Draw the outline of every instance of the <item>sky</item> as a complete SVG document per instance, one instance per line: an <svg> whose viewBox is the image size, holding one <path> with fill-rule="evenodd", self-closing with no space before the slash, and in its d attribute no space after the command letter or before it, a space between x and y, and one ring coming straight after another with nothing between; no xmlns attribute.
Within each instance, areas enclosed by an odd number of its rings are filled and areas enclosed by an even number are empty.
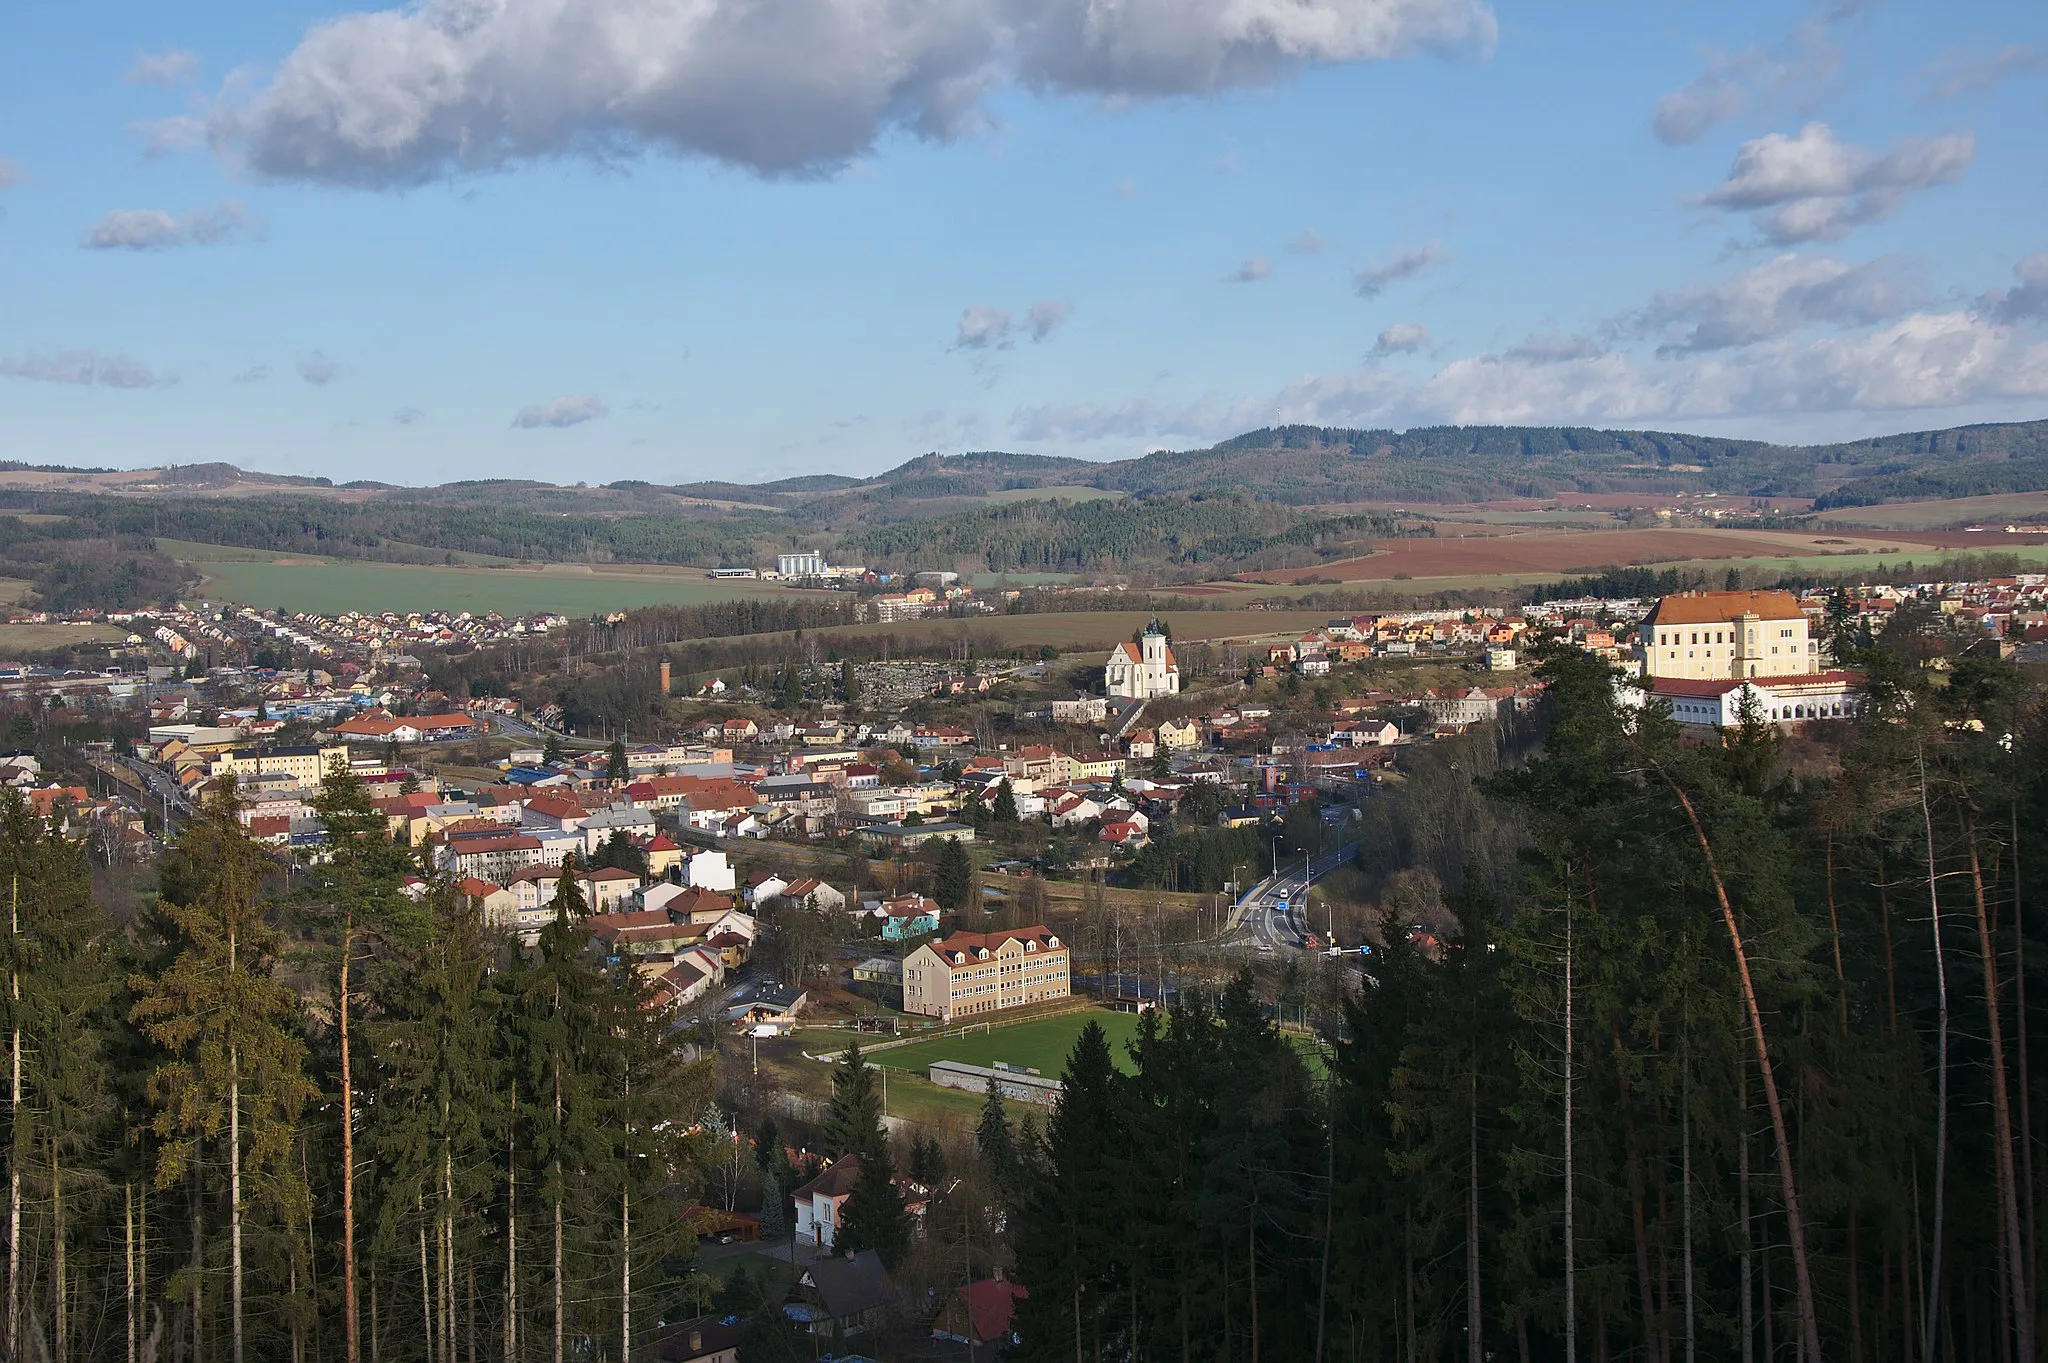
<svg viewBox="0 0 2048 1363"><path fill-rule="evenodd" d="M1843 0L1832 6L1697 0L428 0L396 9L347 10L314 0L14 6L0 23L0 459L128 468L221 460L266 471L415 484L474 478L670 482L876 472L926 452L999 449L1113 460L1284 423L1374 427L1488 423L1635 426L1803 442L2048 414L2048 6L2016 0Z"/></svg>

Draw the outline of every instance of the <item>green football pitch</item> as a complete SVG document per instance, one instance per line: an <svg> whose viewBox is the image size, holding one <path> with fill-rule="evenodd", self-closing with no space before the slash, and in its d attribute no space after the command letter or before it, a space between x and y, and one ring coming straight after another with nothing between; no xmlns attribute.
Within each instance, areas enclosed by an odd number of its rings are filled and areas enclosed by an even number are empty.
<svg viewBox="0 0 2048 1363"><path fill-rule="evenodd" d="M1038 1069L1045 1077L1058 1078L1081 1031L1091 1020L1101 1026L1107 1035L1113 1059L1127 1072L1132 1069L1124 1044L1136 1035L1138 1020L1136 1015L1092 1010L1022 1023L984 1027L978 1024L963 1034L929 1039L873 1053L872 1062L889 1068L923 1073L934 1061L949 1060L985 1067L999 1061L1014 1066Z"/></svg>

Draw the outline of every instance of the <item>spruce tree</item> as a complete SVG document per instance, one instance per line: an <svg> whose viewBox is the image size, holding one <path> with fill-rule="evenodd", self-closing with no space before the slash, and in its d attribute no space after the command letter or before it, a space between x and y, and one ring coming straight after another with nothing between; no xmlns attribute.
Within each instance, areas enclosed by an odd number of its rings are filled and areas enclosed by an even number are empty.
<svg viewBox="0 0 2048 1363"><path fill-rule="evenodd" d="M900 1264L910 1249L911 1226L900 1190L896 1186L887 1141L878 1130L869 1150L861 1152L858 1176L844 1206L841 1222L833 1238L834 1251L848 1254L867 1249L875 1250L885 1265L892 1268Z"/></svg>
<svg viewBox="0 0 2048 1363"><path fill-rule="evenodd" d="M629 779L630 770L623 738L614 738L608 754L606 768L606 780L613 782L623 782Z"/></svg>
<svg viewBox="0 0 2048 1363"><path fill-rule="evenodd" d="M836 1158L854 1155L864 1158L881 1143L881 1107L873 1070L866 1064L856 1039L849 1043L833 1070L833 1095L829 1102L824 1122L823 1142L826 1153Z"/></svg>
<svg viewBox="0 0 2048 1363"><path fill-rule="evenodd" d="M1020 1167L1017 1146L1006 1115L1003 1097L995 1080L991 1077L987 1083L983 1108L974 1135L976 1150L985 1171L999 1195L1006 1202L1012 1202L1020 1191L1019 1179Z"/></svg>
<svg viewBox="0 0 2048 1363"><path fill-rule="evenodd" d="M973 886L973 867L968 854L957 838L948 837L940 840L933 880L934 898L944 907L958 913L967 908Z"/></svg>
<svg viewBox="0 0 2048 1363"><path fill-rule="evenodd" d="M230 1337L235 1363L245 1363L249 1213L266 1212L294 1264L304 1264L308 1197L294 1141L296 1122L315 1089L306 1076L298 998L273 974L282 938L265 920L258 901L266 858L237 823L238 801L232 780L227 780L186 829L174 854L183 864L176 879L193 891L186 902L168 902L163 911L175 933L173 959L163 972L131 982L138 997L131 1015L160 1052L148 1089L157 1109L152 1127L160 1139L156 1186L167 1189L183 1181L203 1141L226 1140L230 1242Z"/></svg>
<svg viewBox="0 0 2048 1363"><path fill-rule="evenodd" d="M1013 825L1018 822L1018 808L1010 780L1006 778L999 783L995 794L991 813L993 821L998 824Z"/></svg>

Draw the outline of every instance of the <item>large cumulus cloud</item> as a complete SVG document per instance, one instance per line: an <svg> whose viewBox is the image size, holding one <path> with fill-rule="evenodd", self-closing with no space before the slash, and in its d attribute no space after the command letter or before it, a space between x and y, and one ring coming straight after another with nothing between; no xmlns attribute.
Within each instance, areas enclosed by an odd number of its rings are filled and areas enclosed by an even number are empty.
<svg viewBox="0 0 2048 1363"><path fill-rule="evenodd" d="M1280 78L1303 66L1490 48L1496 24L1486 0L427 0L409 8L347 14L316 26L253 93L214 110L208 135L261 176L370 187L405 186L549 155L697 154L774 177L826 173L859 156L892 130L943 140L979 120L983 95L1008 80L1051 91L1123 96L1191 95Z"/></svg>

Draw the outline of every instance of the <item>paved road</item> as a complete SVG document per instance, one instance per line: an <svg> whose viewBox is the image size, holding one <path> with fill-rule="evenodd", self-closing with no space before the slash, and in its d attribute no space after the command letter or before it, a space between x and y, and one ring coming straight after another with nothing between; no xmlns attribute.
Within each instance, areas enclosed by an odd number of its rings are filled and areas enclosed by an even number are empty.
<svg viewBox="0 0 2048 1363"><path fill-rule="evenodd" d="M1352 841L1305 864L1301 860L1284 861L1279 873L1256 884L1234 906L1222 940L1227 944L1247 946L1260 951L1283 949L1306 949L1307 926L1301 918L1307 886L1350 861L1358 845Z"/></svg>

